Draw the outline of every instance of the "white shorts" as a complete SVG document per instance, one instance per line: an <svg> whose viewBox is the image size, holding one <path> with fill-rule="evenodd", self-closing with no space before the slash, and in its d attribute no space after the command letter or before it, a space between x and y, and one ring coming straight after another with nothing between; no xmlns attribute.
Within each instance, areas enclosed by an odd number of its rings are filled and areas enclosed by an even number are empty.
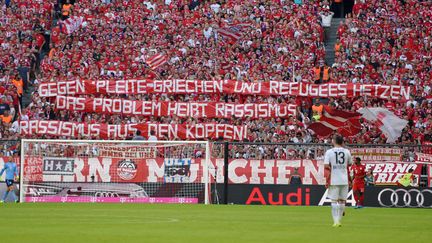
<svg viewBox="0 0 432 243"><path fill-rule="evenodd" d="M348 192L349 190L348 185L330 185L328 189L328 193L327 197L331 200L333 201L342 200L347 200Z"/></svg>

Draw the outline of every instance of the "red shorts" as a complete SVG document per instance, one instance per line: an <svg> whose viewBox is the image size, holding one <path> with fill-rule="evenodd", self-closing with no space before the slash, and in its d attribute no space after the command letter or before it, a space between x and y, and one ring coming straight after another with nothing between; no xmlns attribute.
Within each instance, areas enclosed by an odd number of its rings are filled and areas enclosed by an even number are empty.
<svg viewBox="0 0 432 243"><path fill-rule="evenodd" d="M359 191L363 193L365 189L365 183L358 183L354 182L353 187L353 191Z"/></svg>

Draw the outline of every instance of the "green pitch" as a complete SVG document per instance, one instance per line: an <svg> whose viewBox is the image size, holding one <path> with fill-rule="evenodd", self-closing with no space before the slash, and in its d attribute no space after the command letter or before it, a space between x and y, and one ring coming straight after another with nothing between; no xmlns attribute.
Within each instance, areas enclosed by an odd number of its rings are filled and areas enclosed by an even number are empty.
<svg viewBox="0 0 432 243"><path fill-rule="evenodd" d="M262 242L266 243L279 242L379 242L386 243L405 242L432 242L432 210L422 209L401 209L367 208L360 210L348 209L341 228L331 228L332 221L329 207L244 206L190 205L98 204L4 204L0 205L1 231L0 241L5 243L14 242L114 242L118 243L141 242L234 242Z"/></svg>

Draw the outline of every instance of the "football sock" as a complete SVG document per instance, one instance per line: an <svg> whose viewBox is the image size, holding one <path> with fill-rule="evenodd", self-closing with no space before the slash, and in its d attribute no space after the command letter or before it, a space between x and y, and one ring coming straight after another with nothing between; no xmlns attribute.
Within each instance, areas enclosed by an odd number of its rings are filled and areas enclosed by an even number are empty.
<svg viewBox="0 0 432 243"><path fill-rule="evenodd" d="M339 220L338 213L338 203L334 202L331 203L332 210L332 214L334 222L334 224L336 224L340 222Z"/></svg>
<svg viewBox="0 0 432 243"><path fill-rule="evenodd" d="M2 200L5 201L9 193L9 191L5 191L4 195Z"/></svg>
<svg viewBox="0 0 432 243"><path fill-rule="evenodd" d="M337 219L339 219L339 223L340 223L343 216L343 214L345 210L345 204L343 203L338 203L338 210L339 208L338 214L339 218Z"/></svg>
<svg viewBox="0 0 432 243"><path fill-rule="evenodd" d="M17 199L17 198L14 191L11 191L11 193L14 203Z"/></svg>
<svg viewBox="0 0 432 243"><path fill-rule="evenodd" d="M359 196L354 192L353 194L355 201L358 207L359 201Z"/></svg>

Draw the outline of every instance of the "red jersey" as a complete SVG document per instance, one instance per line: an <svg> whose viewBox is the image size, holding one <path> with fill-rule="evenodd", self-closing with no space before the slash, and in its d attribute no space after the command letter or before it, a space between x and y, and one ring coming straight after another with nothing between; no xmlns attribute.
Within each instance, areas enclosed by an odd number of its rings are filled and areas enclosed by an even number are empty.
<svg viewBox="0 0 432 243"><path fill-rule="evenodd" d="M362 164L360 165L356 165L354 164L351 168L353 172L354 176L354 184L364 184L364 178L366 174L366 166Z"/></svg>

